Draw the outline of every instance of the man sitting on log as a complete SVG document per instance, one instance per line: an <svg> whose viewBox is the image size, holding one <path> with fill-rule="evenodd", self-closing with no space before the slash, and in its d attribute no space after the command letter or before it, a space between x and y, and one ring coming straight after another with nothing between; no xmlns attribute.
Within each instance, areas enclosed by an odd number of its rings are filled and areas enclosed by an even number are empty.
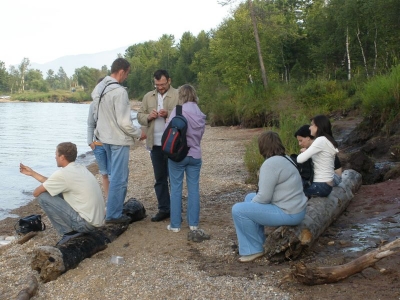
<svg viewBox="0 0 400 300"><path fill-rule="evenodd" d="M86 232L90 232L103 225L105 209L102 192L96 178L90 173L86 167L75 163L77 156L77 149L76 145L70 142L64 142L57 145L55 158L59 169L48 178L44 177L27 166L20 164L20 172L28 176L30 176L43 183L34 190L33 195L38 198L39 204L47 215L56 231L62 236L61 240L56 245L62 245L71 239L79 236Z"/></svg>

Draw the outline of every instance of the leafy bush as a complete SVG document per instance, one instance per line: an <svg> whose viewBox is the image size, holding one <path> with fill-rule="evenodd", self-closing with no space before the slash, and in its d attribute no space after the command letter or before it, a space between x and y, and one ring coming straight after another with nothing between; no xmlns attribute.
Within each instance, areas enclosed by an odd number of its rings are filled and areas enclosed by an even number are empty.
<svg viewBox="0 0 400 300"><path fill-rule="evenodd" d="M235 111L236 105L235 100L230 92L225 90L218 91L213 100L206 103L200 101L199 104L202 110L207 116L212 126L229 126L238 124L238 120L236 117Z"/></svg>
<svg viewBox="0 0 400 300"><path fill-rule="evenodd" d="M270 128L265 128L265 130L272 130L278 133L280 137L288 155L299 152L299 148L297 140L294 136L294 133L303 125L309 123L309 119L303 114L296 114L288 112L284 112L280 114L279 123L279 128L274 127ZM265 159L259 154L258 143L258 136L254 137L252 141L246 145L246 149L244 157L244 162L248 171L249 175L248 179L245 181L248 183L257 183L257 177L258 171Z"/></svg>
<svg viewBox="0 0 400 300"><path fill-rule="evenodd" d="M310 122L306 115L302 114L297 114L291 113L283 112L280 114L279 123L280 127L278 131L280 137L284 146L287 154L299 153L299 148L297 140L294 136L294 134L302 125L309 124Z"/></svg>
<svg viewBox="0 0 400 300"><path fill-rule="evenodd" d="M55 90L48 92L38 92L26 91L23 93L17 93L12 95L12 100L17 100L33 102L72 102L72 103L76 102L91 101L91 96L83 91L79 91L74 93L68 91L62 90Z"/></svg>
<svg viewBox="0 0 400 300"><path fill-rule="evenodd" d="M246 183L258 183L258 171L264 161L264 159L260 153L259 154L258 141L258 136L252 139L246 146L246 150L244 156L244 162L249 173L249 177L247 178Z"/></svg>
<svg viewBox="0 0 400 300"><path fill-rule="evenodd" d="M313 114L326 114L331 111L337 110L341 110L345 109L348 105L349 96L347 91L336 81L320 80L309 80L306 84L301 86L298 88L296 97L298 102L308 111Z"/></svg>
<svg viewBox="0 0 400 300"><path fill-rule="evenodd" d="M367 117L375 118L379 119L380 125L389 125L385 127L390 127L391 123L395 121L400 111L400 64L392 69L392 71L389 75L381 76L377 76L366 84L364 90L361 94L362 104L362 110Z"/></svg>

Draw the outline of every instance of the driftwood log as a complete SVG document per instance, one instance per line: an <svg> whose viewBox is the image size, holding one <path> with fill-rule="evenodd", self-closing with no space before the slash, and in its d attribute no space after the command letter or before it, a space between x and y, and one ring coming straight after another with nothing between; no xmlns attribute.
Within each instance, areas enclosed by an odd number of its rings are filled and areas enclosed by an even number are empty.
<svg viewBox="0 0 400 300"><path fill-rule="evenodd" d="M25 235L19 239L18 239L17 243L21 245L25 243L38 234L38 232L33 231L31 232L30 232Z"/></svg>
<svg viewBox="0 0 400 300"><path fill-rule="evenodd" d="M312 198L308 201L306 214L305 218L299 226L282 226L269 233L264 246L266 256L270 261L281 262L288 259L293 260L297 258L305 250L312 246L316 240L336 218L338 218L348 205L353 197L355 192L360 188L362 181L361 175L357 172L353 170L345 170L342 175L342 181L339 186L334 187L332 191L328 197L320 197Z"/></svg>
<svg viewBox="0 0 400 300"><path fill-rule="evenodd" d="M292 273L288 276L292 279L295 279L299 282L308 285L314 285L337 282L361 271L368 267L373 267L376 262L383 258L391 255L400 251L400 239L397 239L368 253L350 262L343 265L327 267L312 267L308 268L304 263L300 262L292 266ZM287 281L288 278L284 278L283 281Z"/></svg>
<svg viewBox="0 0 400 300"><path fill-rule="evenodd" d="M35 296L37 292L38 288L38 282L35 276L34 275L30 275L28 278L27 287L19 292L16 299L19 300L28 300Z"/></svg>
<svg viewBox="0 0 400 300"><path fill-rule="evenodd" d="M39 272L40 278L43 282L48 282L56 279L63 273L78 266L78 264L86 258L90 257L96 253L105 249L109 243L113 241L127 229L130 224L113 224L98 228L96 231L86 234L70 240L66 243L58 246L42 246L38 247L33 250L33 257L31 263L31 268ZM144 207L136 198L131 198L124 204L123 213L131 218L130 223L144 219L146 216L146 211Z"/></svg>

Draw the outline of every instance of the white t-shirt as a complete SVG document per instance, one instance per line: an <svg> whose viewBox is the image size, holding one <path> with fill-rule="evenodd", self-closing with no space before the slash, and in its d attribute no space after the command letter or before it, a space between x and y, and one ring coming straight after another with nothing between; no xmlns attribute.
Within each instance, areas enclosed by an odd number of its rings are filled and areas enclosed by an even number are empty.
<svg viewBox="0 0 400 300"><path fill-rule="evenodd" d="M105 207L102 192L96 178L89 172L87 168L74 162L71 162L65 167L58 170L49 177L49 178L42 184L52 197L62 193L65 201L84 219L93 226L97 227L102 226L105 211Z"/></svg>
<svg viewBox="0 0 400 300"><path fill-rule="evenodd" d="M155 122L154 131L154 145L157 146L161 146L161 141L162 137L165 127L165 118L161 117L157 117L154 121ZM165 95L161 95L159 92L158 94L158 100L157 111L159 112L163 107L163 102L166 95L166 93L163 94Z"/></svg>

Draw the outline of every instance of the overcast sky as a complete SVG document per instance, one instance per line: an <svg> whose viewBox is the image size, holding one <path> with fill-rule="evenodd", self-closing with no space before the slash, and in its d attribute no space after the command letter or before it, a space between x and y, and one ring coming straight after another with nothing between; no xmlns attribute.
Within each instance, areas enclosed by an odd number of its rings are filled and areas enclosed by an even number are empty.
<svg viewBox="0 0 400 300"><path fill-rule="evenodd" d="M164 34L173 34L178 42L184 32L189 31L196 35L202 30L216 29L223 20L228 17L232 7L219 5L217 0L119 0L115 1L93 0L0 0L0 61L5 62L6 66L19 64L25 56L32 62L39 63L45 63L66 55L88 54L111 50L150 40L157 40Z"/></svg>

